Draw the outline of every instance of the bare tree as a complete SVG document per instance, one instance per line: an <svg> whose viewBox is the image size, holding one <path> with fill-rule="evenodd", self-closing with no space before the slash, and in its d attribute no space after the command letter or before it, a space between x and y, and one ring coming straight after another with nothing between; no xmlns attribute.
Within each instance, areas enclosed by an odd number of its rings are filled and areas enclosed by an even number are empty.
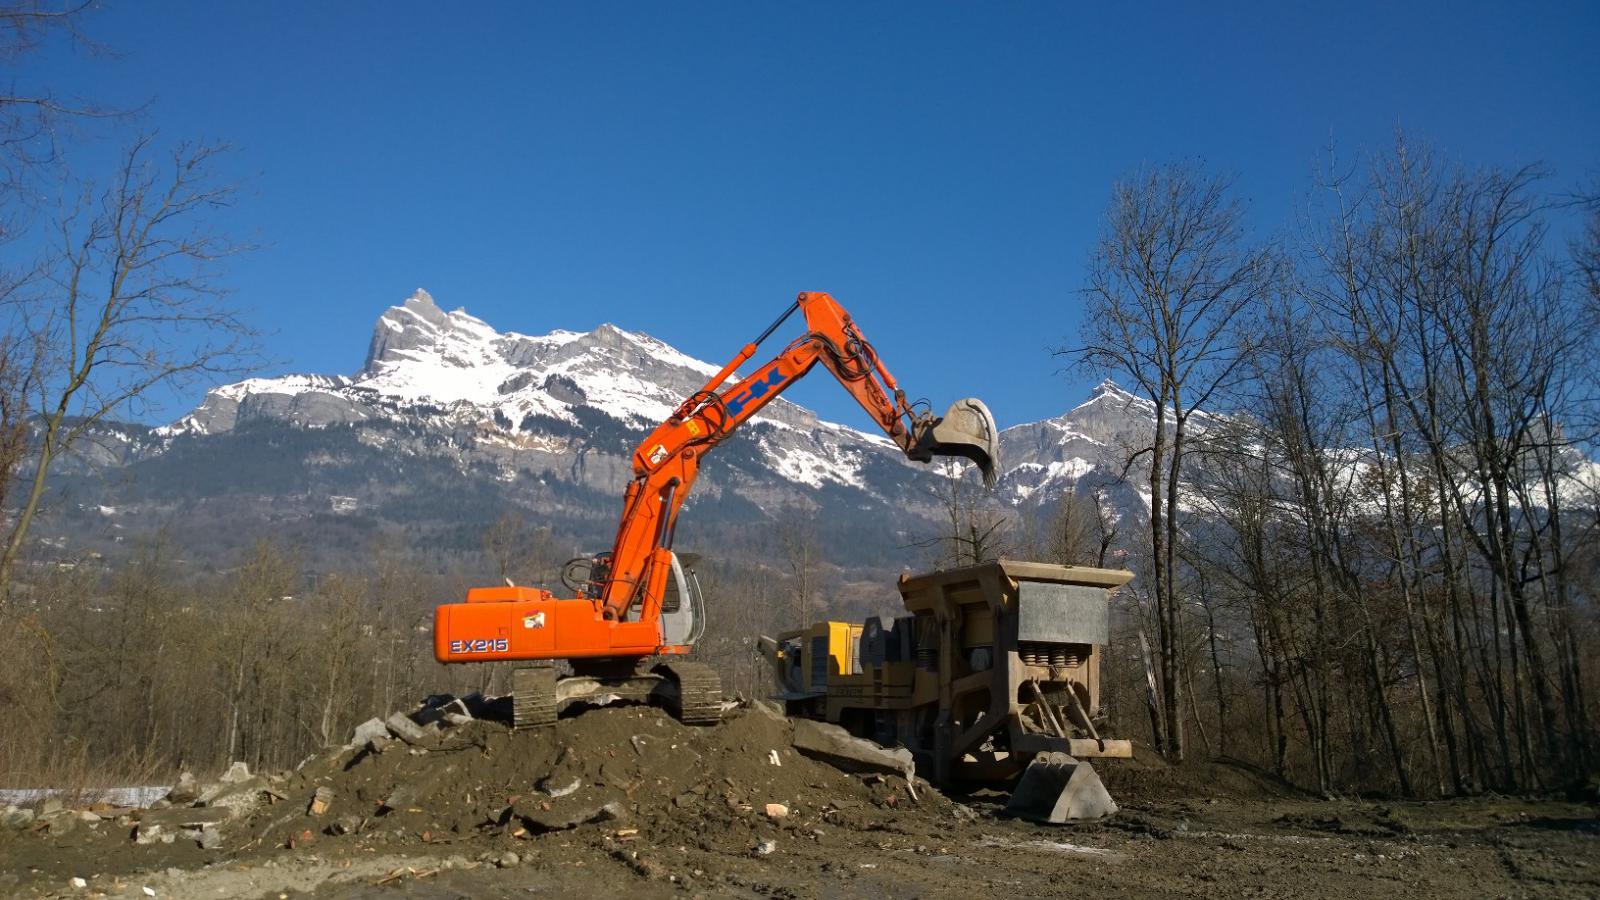
<svg viewBox="0 0 1600 900"><path fill-rule="evenodd" d="M497 577L506 584L542 584L553 564L553 549L550 528L533 528L517 511L508 511L486 529L482 537L482 544L485 552L496 569Z"/></svg>
<svg viewBox="0 0 1600 900"><path fill-rule="evenodd" d="M935 534L912 542L909 546L931 550L930 564L937 568L952 568L978 564L999 559L1008 551L1012 540L1010 516L993 502L987 492L978 488L972 479L971 466L936 466L933 494L941 513L940 525Z"/></svg>
<svg viewBox="0 0 1600 900"><path fill-rule="evenodd" d="M127 112L111 109L83 98L62 95L49 86L12 79L0 91L0 244L16 237L45 193L44 183L53 184L60 175L61 140L70 127L90 120L127 117ZM0 6L0 67L21 72L21 63L40 52L50 40L64 39L80 50L104 54L105 48L87 36L81 26L96 8L93 0L59 3L25 0ZM0 273L0 284L9 273Z"/></svg>
<svg viewBox="0 0 1600 900"><path fill-rule="evenodd" d="M162 154L147 137L134 141L109 186L85 188L56 221L53 243L40 268L44 276L20 291L7 311L7 333L25 336L34 407L40 432L27 455L33 471L0 556L0 584L8 585L43 496L52 464L101 421L123 414L137 414L155 403L155 393L243 371L255 360L255 333L226 302L216 282L219 262L245 249L212 230L210 216L234 201L233 187L216 183L210 170L221 149L211 145L184 145Z"/></svg>
<svg viewBox="0 0 1600 900"><path fill-rule="evenodd" d="M820 590L822 555L814 519L809 511L797 505L786 505L781 513L778 531L784 563L789 576L790 597L795 617L796 628L805 628L811 624Z"/></svg>
<svg viewBox="0 0 1600 900"><path fill-rule="evenodd" d="M1231 181L1189 165L1175 164L1142 171L1115 184L1104 232L1090 261L1082 345L1061 351L1087 369L1124 376L1153 406L1155 421L1149 448L1153 596L1155 600L1166 732L1163 753L1175 760L1183 757L1182 719L1178 694L1181 675L1177 578L1178 493L1191 417L1233 380L1241 355L1235 340L1237 318L1264 295L1271 256L1245 241L1242 204L1231 196Z"/></svg>

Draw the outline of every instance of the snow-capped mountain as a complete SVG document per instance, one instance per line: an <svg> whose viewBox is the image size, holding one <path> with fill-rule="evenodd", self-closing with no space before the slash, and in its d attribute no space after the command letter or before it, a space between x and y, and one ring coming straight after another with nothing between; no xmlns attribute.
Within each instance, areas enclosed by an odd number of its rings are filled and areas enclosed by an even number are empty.
<svg viewBox="0 0 1600 900"><path fill-rule="evenodd" d="M557 331L536 336L501 331L461 309L446 312L421 290L378 317L363 367L352 375L302 374L244 380L211 390L197 409L155 430L126 426L63 471L97 498L76 526L114 534L154 519L188 532L190 541L241 545L264 533L308 543L320 551L358 551L375 533L397 533L443 551L476 547L485 525L511 509L591 549L609 541L637 442L718 369L653 338L607 324L588 332ZM829 557L849 566L875 562L899 570L909 547L937 530L941 509L937 470L910 462L881 435L821 420L806 408L779 398L708 458L680 528L680 538L727 553L756 552L773 541L771 525L797 509L817 523ZM1150 427L1150 406L1109 382L1063 416L1003 430L1000 488L992 502L1040 507L1081 483L1113 488L1118 506L1138 507L1138 494L1116 478L1128 451Z"/></svg>
<svg viewBox="0 0 1600 900"><path fill-rule="evenodd" d="M517 467L537 469L542 456L553 471L565 469L564 456L573 447L547 432L579 424L584 411L601 412L626 429L648 430L666 418L685 397L702 386L718 367L693 358L654 338L606 324L586 333L559 330L538 337L499 331L461 309L445 313L426 291L420 290L378 318L364 368L353 377L305 375L253 379L213 389L196 410L160 432L165 435L215 435L260 418L311 429L367 422L425 420L436 427L476 429L471 441L481 450L517 450ZM886 439L822 421L809 410L779 398L746 426L778 475L797 484L816 488L828 483L865 488L862 470L868 456L898 460L899 454Z"/></svg>

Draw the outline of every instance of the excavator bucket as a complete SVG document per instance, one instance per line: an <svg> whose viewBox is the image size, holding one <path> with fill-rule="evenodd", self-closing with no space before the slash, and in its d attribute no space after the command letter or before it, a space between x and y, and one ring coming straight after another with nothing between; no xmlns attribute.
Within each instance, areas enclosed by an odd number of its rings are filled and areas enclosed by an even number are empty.
<svg viewBox="0 0 1600 900"><path fill-rule="evenodd" d="M975 398L963 398L952 404L943 418L924 434L919 449L929 456L955 456L968 459L977 465L987 487L994 487L999 463L999 433L993 416L984 403Z"/></svg>
<svg viewBox="0 0 1600 900"><path fill-rule="evenodd" d="M1037 755L1020 778L1006 809L1007 813L1030 820L1054 824L1101 819L1116 812L1118 808L1091 766L1064 753L1046 752Z"/></svg>

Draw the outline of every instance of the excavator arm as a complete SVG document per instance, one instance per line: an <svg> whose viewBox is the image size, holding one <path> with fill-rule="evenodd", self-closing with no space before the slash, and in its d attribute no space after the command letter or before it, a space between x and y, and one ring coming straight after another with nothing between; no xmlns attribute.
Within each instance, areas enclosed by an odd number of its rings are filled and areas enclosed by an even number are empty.
<svg viewBox="0 0 1600 900"><path fill-rule="evenodd" d="M549 718L555 704L599 683L592 666L688 652L695 632L668 634L663 619L665 601L676 590L681 601L688 580L671 550L676 517L695 482L703 456L820 363L843 384L885 433L911 459L926 462L937 456L963 457L977 464L988 484L994 481L999 435L988 409L974 398L957 401L942 418L911 404L849 315L826 293L803 293L783 315L686 400L639 445L632 458L633 478L626 489L622 516L611 550L587 561L587 576L563 579L579 596L561 599L540 588L511 585L470 589L464 603L440 605L435 612L435 658L444 663L498 660L566 660L584 663L589 681L563 681L559 697L530 686L528 695L549 699L519 705L535 718ZM764 365L730 385L737 369L749 361L760 345L797 309L803 314L807 330ZM619 681L608 677L607 690L653 691L658 682L648 678ZM532 675L517 676L538 679L555 677L543 668ZM678 689L700 697L678 680Z"/></svg>
<svg viewBox="0 0 1600 900"><path fill-rule="evenodd" d="M652 616L666 585L668 558L677 516L694 483L703 456L820 363L849 391L889 438L912 459L927 462L935 456L960 456L977 463L987 484L993 485L999 439L992 415L981 402L970 398L957 402L942 419L914 407L848 313L828 293L805 292L755 341L747 345L639 445L632 458L634 478L626 490L623 514L604 577L595 584L607 619L621 619L636 602L642 604L645 619ZM798 309L803 315L808 330L763 366L719 392L736 370L754 355L759 345Z"/></svg>

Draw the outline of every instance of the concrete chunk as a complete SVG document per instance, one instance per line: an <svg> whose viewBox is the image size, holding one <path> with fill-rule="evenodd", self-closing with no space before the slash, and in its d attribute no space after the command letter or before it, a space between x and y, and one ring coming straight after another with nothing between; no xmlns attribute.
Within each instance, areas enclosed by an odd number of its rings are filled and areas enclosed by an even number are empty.
<svg viewBox="0 0 1600 900"><path fill-rule="evenodd" d="M549 810L527 803L520 803L514 806L513 815L522 820L527 827L540 831L552 831L572 829L580 825L622 819L627 812L620 802L612 801L602 804L574 804Z"/></svg>
<svg viewBox="0 0 1600 900"><path fill-rule="evenodd" d="M353 747L364 745L379 739L387 739L389 735L389 730L382 719L372 718L356 727L349 745Z"/></svg>
<svg viewBox="0 0 1600 900"><path fill-rule="evenodd" d="M11 829L24 829L34 822L34 813L31 809L21 808L8 804L0 814L0 828Z"/></svg>
<svg viewBox="0 0 1600 900"><path fill-rule="evenodd" d="M390 732L408 744L415 745L427 742L430 733L415 722L408 716L402 713L394 713L385 720L385 724Z"/></svg>
<svg viewBox="0 0 1600 900"><path fill-rule="evenodd" d="M903 748L887 749L871 741L853 736L841 726L807 719L795 720L795 727L792 744L795 749L808 756L848 772L862 773L867 772L897 774L909 778L914 774L914 762L911 752Z"/></svg>

